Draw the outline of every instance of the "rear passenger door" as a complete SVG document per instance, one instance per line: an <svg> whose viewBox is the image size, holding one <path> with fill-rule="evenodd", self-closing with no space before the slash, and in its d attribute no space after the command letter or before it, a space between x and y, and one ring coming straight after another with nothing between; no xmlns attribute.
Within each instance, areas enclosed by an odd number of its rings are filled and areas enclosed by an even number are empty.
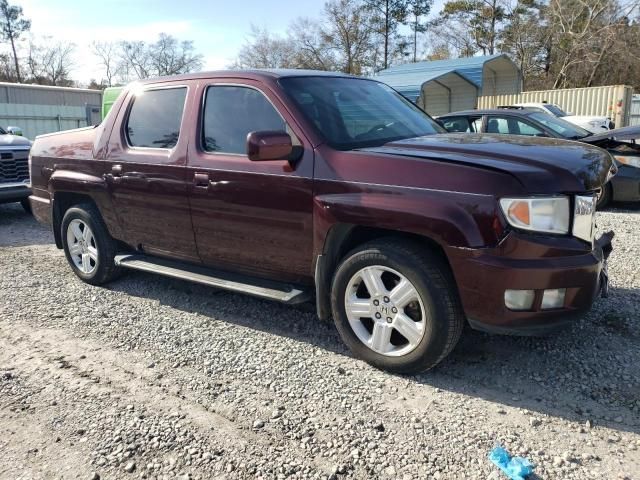
<svg viewBox="0 0 640 480"><path fill-rule="evenodd" d="M203 263L228 270L291 281L302 281L312 274L312 194L313 150L275 94L262 85L248 80L233 82L227 80L219 82L212 81L201 85L198 95L202 109L195 135L189 146L188 175L193 224L199 254ZM304 153L294 164L286 160L252 162L247 158L246 143L248 132L268 130L288 131L294 145Z"/></svg>
<svg viewBox="0 0 640 480"><path fill-rule="evenodd" d="M188 138L183 133L186 123L183 119L189 86L185 84L155 84L138 91L132 91L119 113L112 132L106 157L106 175L109 191L121 229L120 238L131 246L153 255L199 262L193 232L187 195L186 172L186 157Z"/></svg>

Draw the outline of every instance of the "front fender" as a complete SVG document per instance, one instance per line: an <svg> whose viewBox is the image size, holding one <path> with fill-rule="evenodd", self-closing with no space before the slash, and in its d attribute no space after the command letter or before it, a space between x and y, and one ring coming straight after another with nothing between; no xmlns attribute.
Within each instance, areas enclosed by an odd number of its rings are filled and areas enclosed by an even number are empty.
<svg viewBox="0 0 640 480"><path fill-rule="evenodd" d="M494 196L418 189L413 189L408 192L362 192L319 195L314 200L315 235L314 244L316 254L322 254L327 236L332 227L337 224L347 224L409 233L427 237L444 247L452 247L477 248L497 243L498 239L493 226L497 217L496 204Z"/></svg>

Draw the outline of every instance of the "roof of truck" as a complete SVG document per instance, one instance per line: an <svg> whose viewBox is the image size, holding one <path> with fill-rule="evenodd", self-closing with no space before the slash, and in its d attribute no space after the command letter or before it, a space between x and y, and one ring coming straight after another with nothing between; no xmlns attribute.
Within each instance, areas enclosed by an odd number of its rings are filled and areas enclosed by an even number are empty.
<svg viewBox="0 0 640 480"><path fill-rule="evenodd" d="M365 79L365 78L339 72L334 72L314 70L296 69L236 69L230 70L207 71L170 76L158 77L137 81L137 83L144 84L173 81L213 78L223 78L227 77L232 78L261 79L268 78L272 79L276 78L291 77L311 76L343 77Z"/></svg>

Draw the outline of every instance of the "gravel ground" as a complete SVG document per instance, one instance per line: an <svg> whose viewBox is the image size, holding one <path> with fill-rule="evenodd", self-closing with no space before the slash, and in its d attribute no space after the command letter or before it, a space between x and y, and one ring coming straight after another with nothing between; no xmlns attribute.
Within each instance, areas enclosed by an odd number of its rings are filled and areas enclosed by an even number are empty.
<svg viewBox="0 0 640 480"><path fill-rule="evenodd" d="M496 443L534 462L537 479L639 479L640 466L640 208L615 209L599 214L599 228L617 231L610 266L612 285L610 298L599 300L589 316L561 335L545 339L501 337L467 331L453 354L433 371L414 377L393 376L354 359L341 343L333 325L315 321L312 305L291 307L133 271L105 288L87 286L74 277L61 251L52 246L52 235L14 204L0 207L0 478L300 478L501 479L486 457Z"/></svg>

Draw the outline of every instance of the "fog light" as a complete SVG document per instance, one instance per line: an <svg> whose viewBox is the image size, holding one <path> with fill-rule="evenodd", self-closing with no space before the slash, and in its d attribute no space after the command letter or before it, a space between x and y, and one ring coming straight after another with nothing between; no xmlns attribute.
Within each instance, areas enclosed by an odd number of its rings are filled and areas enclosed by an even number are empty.
<svg viewBox="0 0 640 480"><path fill-rule="evenodd" d="M535 296L535 290L505 290L504 298L506 307L512 310L530 310L533 304Z"/></svg>
<svg viewBox="0 0 640 480"><path fill-rule="evenodd" d="M544 290L541 307L542 310L549 309L553 309L562 308L564 305L566 291L565 287L560 289L550 289Z"/></svg>

